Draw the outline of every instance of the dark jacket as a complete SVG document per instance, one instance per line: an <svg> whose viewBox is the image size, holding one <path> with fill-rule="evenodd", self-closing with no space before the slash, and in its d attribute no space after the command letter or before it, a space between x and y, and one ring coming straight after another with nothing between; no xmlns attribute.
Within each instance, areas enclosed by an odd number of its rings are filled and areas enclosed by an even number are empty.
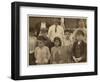
<svg viewBox="0 0 100 82"><path fill-rule="evenodd" d="M75 41L73 45L72 51L72 55L76 57L77 58L82 57L82 60L79 62L86 62L87 58L87 44L83 41L80 42L80 44L78 44L78 41Z"/></svg>

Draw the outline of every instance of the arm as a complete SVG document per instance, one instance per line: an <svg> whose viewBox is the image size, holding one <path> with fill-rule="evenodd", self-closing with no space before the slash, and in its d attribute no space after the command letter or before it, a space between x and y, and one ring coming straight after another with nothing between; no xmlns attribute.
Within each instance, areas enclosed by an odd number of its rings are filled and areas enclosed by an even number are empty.
<svg viewBox="0 0 100 82"><path fill-rule="evenodd" d="M88 44L84 43L83 53L82 58L82 60L86 60L87 58L86 53L87 55L87 45Z"/></svg>
<svg viewBox="0 0 100 82"><path fill-rule="evenodd" d="M48 47L47 48L48 60L50 59L51 55Z"/></svg>
<svg viewBox="0 0 100 82"><path fill-rule="evenodd" d="M82 48L83 46L82 50L81 55L82 53L82 56L76 59L80 62L81 61L86 61L87 57L86 59L87 49L86 43L83 43Z"/></svg>
<svg viewBox="0 0 100 82"><path fill-rule="evenodd" d="M51 32L51 27L49 27L48 34L49 39L50 38Z"/></svg>
<svg viewBox="0 0 100 82"><path fill-rule="evenodd" d="M77 57L76 59L75 56L72 56L74 61L77 63L78 63Z"/></svg>
<svg viewBox="0 0 100 82"><path fill-rule="evenodd" d="M61 31L62 39L64 39L64 30L62 26L61 27Z"/></svg>
<svg viewBox="0 0 100 82"><path fill-rule="evenodd" d="M52 48L51 51L51 62L52 64L55 60L55 54L53 54L54 50L54 48Z"/></svg>
<svg viewBox="0 0 100 82"><path fill-rule="evenodd" d="M50 60L52 63L53 59L53 48L51 48L51 56Z"/></svg>
<svg viewBox="0 0 100 82"><path fill-rule="evenodd" d="M37 48L35 48L34 55L37 60Z"/></svg>
<svg viewBox="0 0 100 82"><path fill-rule="evenodd" d="M76 62L77 64L78 61L76 57L75 56L75 49L76 43L74 43L72 49L72 57L75 63Z"/></svg>

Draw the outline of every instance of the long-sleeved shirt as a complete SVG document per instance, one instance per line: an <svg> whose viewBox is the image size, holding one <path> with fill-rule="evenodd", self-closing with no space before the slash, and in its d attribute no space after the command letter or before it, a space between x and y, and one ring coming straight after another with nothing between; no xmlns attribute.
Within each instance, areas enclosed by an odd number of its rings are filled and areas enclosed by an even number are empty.
<svg viewBox="0 0 100 82"><path fill-rule="evenodd" d="M48 47L45 46L41 48L40 47L36 47L35 52L36 63L39 64L44 64L48 63L49 60L51 55Z"/></svg>
<svg viewBox="0 0 100 82"><path fill-rule="evenodd" d="M87 57L87 44L83 41L78 41L74 42L72 50L73 54L71 54L77 58L82 57L82 61L86 61Z"/></svg>

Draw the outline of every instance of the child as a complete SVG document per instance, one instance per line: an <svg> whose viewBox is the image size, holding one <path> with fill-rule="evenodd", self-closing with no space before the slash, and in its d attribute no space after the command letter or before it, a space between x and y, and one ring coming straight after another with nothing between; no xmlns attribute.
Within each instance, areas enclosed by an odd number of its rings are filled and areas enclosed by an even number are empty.
<svg viewBox="0 0 100 82"><path fill-rule="evenodd" d="M50 39L48 38L47 33L47 29L46 28L42 28L41 31L40 36L44 36L43 37L45 40L44 44L45 42L45 46L47 46L51 52L51 48L53 45Z"/></svg>
<svg viewBox="0 0 100 82"><path fill-rule="evenodd" d="M72 59L71 58L72 46L72 41L70 40L71 30L65 30L64 34L65 36L64 41L63 52L64 54L64 48L65 50L65 54L63 58L64 59L66 63L71 63Z"/></svg>
<svg viewBox="0 0 100 82"><path fill-rule="evenodd" d="M61 41L59 37L55 37L54 40L54 47L51 48L51 55L52 55L51 59L51 63L55 64L60 63L61 63L61 58L60 60L61 56L61 50L60 52L61 48Z"/></svg>
<svg viewBox="0 0 100 82"><path fill-rule="evenodd" d="M37 44L37 38L36 38L33 30L32 29L29 33L29 65L31 65L35 64L35 59L34 54L35 48Z"/></svg>
<svg viewBox="0 0 100 82"><path fill-rule="evenodd" d="M65 34L64 41L64 46L68 46L72 44L71 40L70 39L70 33L71 35L70 31L65 30L64 36Z"/></svg>
<svg viewBox="0 0 100 82"><path fill-rule="evenodd" d="M74 62L78 63L79 62L86 62L87 57L86 59L87 51L87 45L84 41L84 35L83 31L79 30L78 32L77 30L76 36L76 40L73 45L72 52L73 52L72 57L74 61Z"/></svg>
<svg viewBox="0 0 100 82"><path fill-rule="evenodd" d="M44 37L43 36L39 36L38 39L38 45L35 50L35 54L36 62L35 60L36 64L48 64L49 60L51 55L50 54L49 48L44 45Z"/></svg>

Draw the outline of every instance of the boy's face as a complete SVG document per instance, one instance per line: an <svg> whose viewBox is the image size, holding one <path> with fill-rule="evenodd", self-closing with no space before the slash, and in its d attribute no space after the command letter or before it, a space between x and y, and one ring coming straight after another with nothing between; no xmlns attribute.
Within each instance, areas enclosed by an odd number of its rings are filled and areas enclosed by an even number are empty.
<svg viewBox="0 0 100 82"><path fill-rule="evenodd" d="M80 41L83 40L83 36L82 35L78 35L77 34L76 39Z"/></svg>
<svg viewBox="0 0 100 82"><path fill-rule="evenodd" d="M40 40L38 40L38 45L39 47L43 47L44 46L44 42Z"/></svg>
<svg viewBox="0 0 100 82"><path fill-rule="evenodd" d="M69 32L65 32L65 38L68 39L69 39L70 33Z"/></svg>

